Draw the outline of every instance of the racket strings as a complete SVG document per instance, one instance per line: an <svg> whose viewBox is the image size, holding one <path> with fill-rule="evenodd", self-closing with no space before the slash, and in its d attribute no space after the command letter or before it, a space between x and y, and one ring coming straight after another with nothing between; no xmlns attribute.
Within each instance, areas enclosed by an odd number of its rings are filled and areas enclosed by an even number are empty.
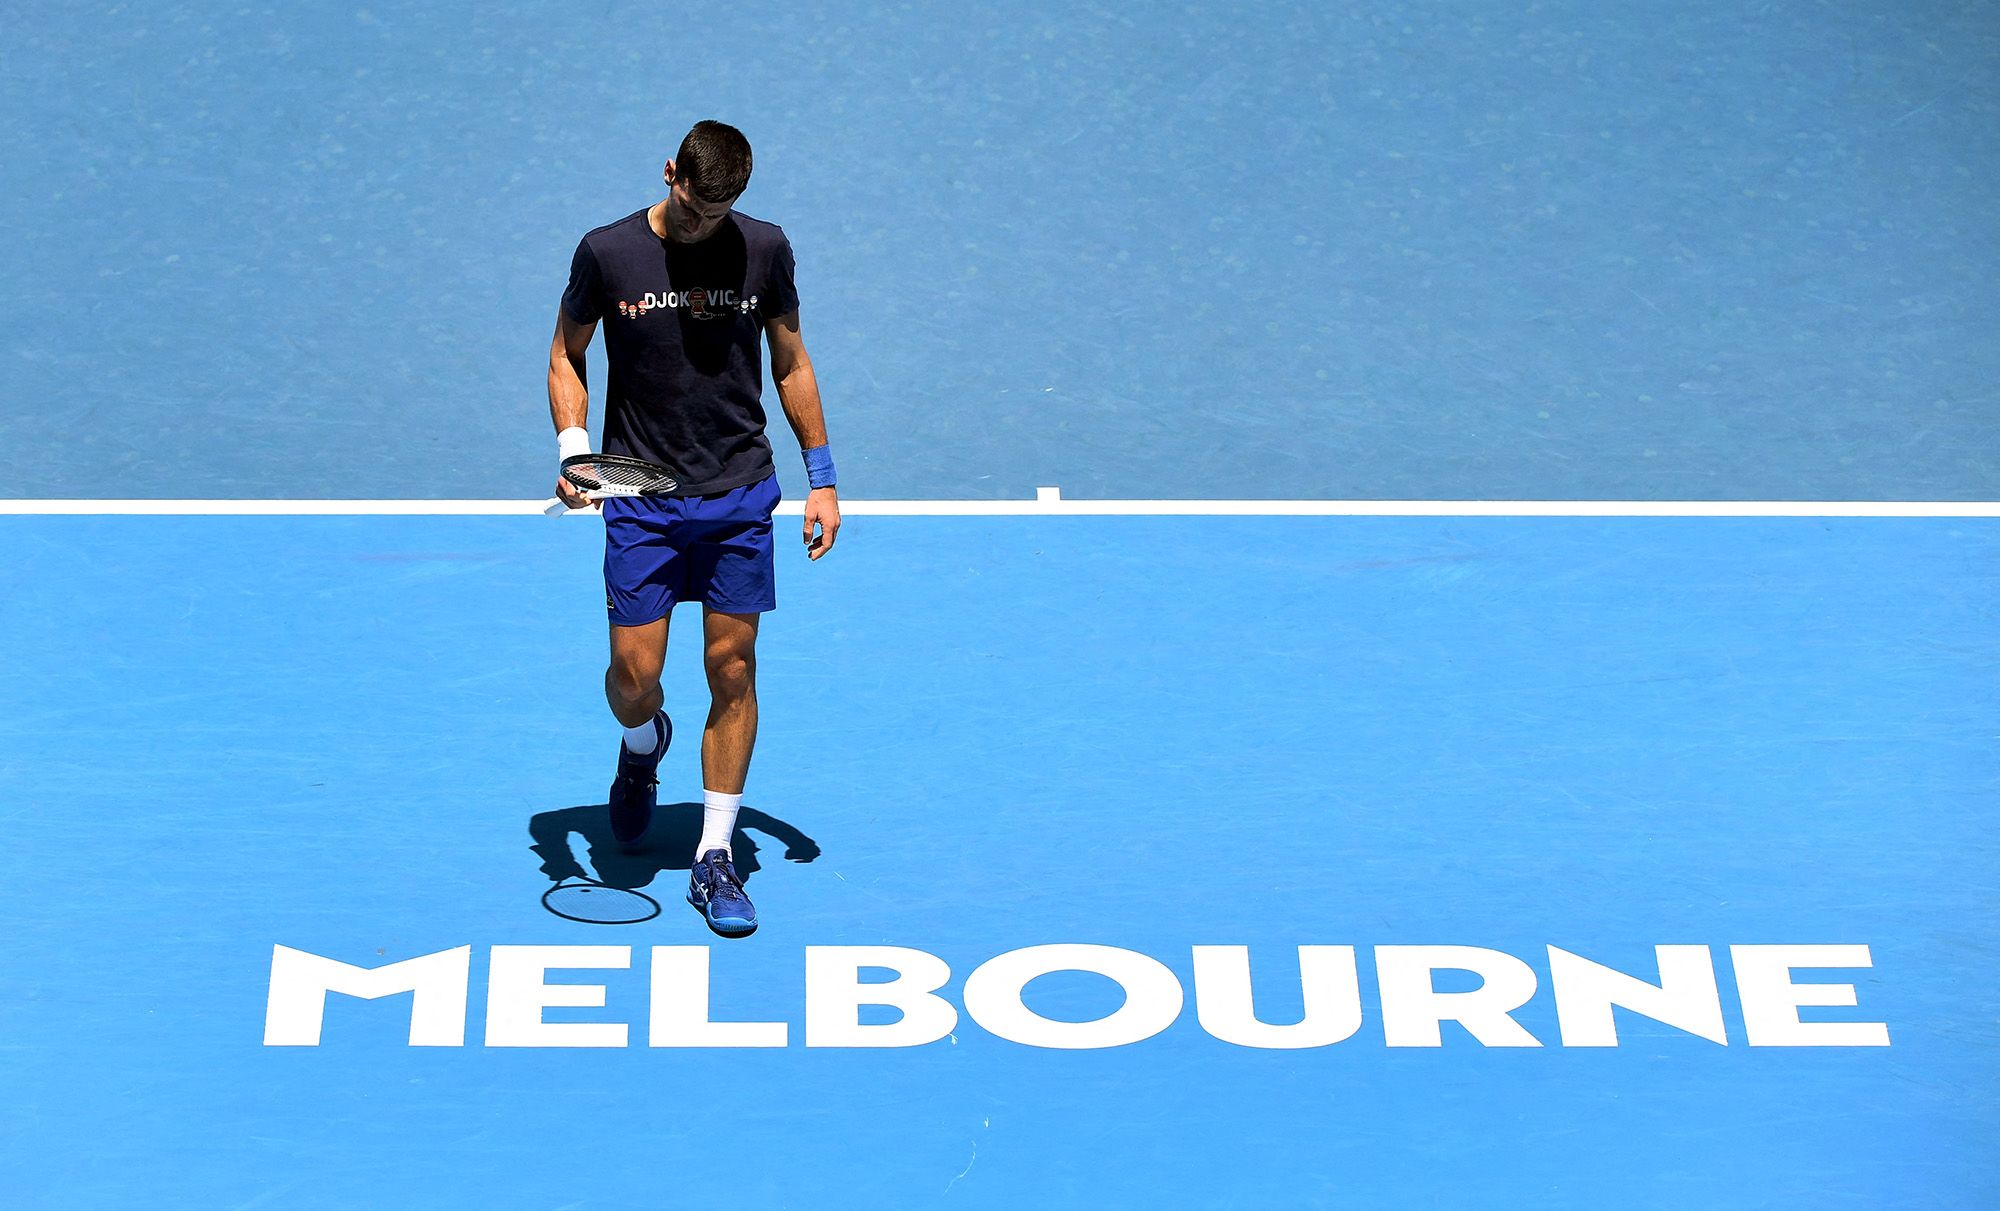
<svg viewBox="0 0 2000 1211"><path fill-rule="evenodd" d="M628 492L632 493L669 492L679 486L673 477L657 467L607 460L582 461L565 465L564 475L588 491Z"/></svg>
<svg viewBox="0 0 2000 1211"><path fill-rule="evenodd" d="M590 468L601 482L609 486L644 487L657 483L662 477L656 474L646 472L631 467L598 465Z"/></svg>

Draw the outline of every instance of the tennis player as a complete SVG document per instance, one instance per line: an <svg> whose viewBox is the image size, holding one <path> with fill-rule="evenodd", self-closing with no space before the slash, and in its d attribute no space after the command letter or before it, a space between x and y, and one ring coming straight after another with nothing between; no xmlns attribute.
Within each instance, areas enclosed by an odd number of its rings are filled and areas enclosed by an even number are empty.
<svg viewBox="0 0 2000 1211"><path fill-rule="evenodd" d="M804 541L812 561L831 551L840 525L835 478L813 367L801 339L793 253L782 229L733 210L752 173L752 150L741 132L718 121L696 123L664 170L665 199L585 235L576 249L550 352L548 390L561 458L589 451L585 351L602 321L609 366L603 452L645 459L671 468L682 486L673 497L612 498L603 502L610 657L604 688L611 712L626 729L608 799L612 834L621 846L639 847L656 806L657 768L674 734L660 683L672 608L682 601L702 602L704 660L711 700L701 743L704 819L691 870L688 898L720 933L747 933L757 916L733 867L731 843L758 727L755 648L761 614L775 607L772 511L780 499L762 401L762 338L767 339L780 405L803 453L810 489L804 509ZM558 475L556 494L573 509L592 504Z"/></svg>

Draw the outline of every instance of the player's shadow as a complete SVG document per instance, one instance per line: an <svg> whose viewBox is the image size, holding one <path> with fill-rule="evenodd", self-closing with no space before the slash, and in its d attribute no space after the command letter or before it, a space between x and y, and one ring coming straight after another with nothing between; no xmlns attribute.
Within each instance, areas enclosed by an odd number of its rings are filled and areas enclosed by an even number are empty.
<svg viewBox="0 0 2000 1211"><path fill-rule="evenodd" d="M576 878L594 879L613 888L643 889L664 871L688 872L702 831L703 806L699 803L660 804L641 843L628 853L612 838L607 804L585 805L537 813L530 820L531 850L542 858L541 872L553 880ZM747 805L740 810L731 843L732 865L745 885L760 868L759 846L746 830L753 830L785 845L784 858L806 864L821 856L816 842L794 826ZM570 838L579 836L585 844L580 854Z"/></svg>

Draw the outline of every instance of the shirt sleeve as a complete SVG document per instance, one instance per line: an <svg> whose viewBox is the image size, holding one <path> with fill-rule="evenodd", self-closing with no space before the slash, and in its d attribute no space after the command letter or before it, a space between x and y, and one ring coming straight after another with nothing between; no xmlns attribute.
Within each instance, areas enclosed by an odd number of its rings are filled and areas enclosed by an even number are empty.
<svg viewBox="0 0 2000 1211"><path fill-rule="evenodd" d="M569 281L561 300L561 306L565 314L574 322L580 324L593 324L603 315L601 274L597 260L586 239L579 242L573 258Z"/></svg>
<svg viewBox="0 0 2000 1211"><path fill-rule="evenodd" d="M788 314L799 308L799 298L795 284L795 262L792 247L781 232L777 245L772 255L765 289L760 299L759 310L764 318L769 319Z"/></svg>

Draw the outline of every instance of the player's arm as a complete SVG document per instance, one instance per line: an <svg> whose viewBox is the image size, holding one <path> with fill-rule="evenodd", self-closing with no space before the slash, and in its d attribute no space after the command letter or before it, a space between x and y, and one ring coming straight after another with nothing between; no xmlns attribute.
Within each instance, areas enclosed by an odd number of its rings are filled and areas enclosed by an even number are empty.
<svg viewBox="0 0 2000 1211"><path fill-rule="evenodd" d="M551 417L558 434L562 456L588 452L587 424L588 404L586 353L595 331L596 323L579 324L560 308L549 357L548 391ZM557 496L570 508L591 507L595 504L558 475ZM571 449L579 440L570 430L582 431L581 449Z"/></svg>
<svg viewBox="0 0 2000 1211"><path fill-rule="evenodd" d="M766 322L765 329L770 350L772 372L782 409L806 460L811 488L804 510L804 538L810 558L816 560L832 548L841 522L822 407L813 367L800 335L799 311L795 310Z"/></svg>

